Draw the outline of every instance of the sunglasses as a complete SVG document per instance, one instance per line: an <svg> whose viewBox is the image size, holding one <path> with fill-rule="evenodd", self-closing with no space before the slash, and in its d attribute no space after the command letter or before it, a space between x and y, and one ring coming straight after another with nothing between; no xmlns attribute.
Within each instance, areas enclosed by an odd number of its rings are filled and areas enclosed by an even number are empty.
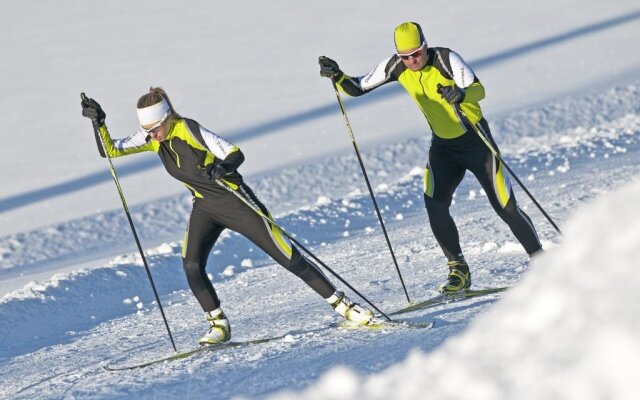
<svg viewBox="0 0 640 400"><path fill-rule="evenodd" d="M170 113L168 111L162 118L162 119L155 124L149 128L145 128L141 126L142 130L151 135L155 134L162 126L164 122L168 117Z"/></svg>
<svg viewBox="0 0 640 400"><path fill-rule="evenodd" d="M422 56L424 52L424 42L419 48L408 54L404 54L398 53L396 54L403 60L408 60L411 58L418 58Z"/></svg>

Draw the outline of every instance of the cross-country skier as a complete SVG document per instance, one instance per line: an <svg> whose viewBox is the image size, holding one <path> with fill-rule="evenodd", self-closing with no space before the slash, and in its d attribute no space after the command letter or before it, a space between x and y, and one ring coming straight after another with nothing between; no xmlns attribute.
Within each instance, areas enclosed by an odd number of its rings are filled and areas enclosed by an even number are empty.
<svg viewBox="0 0 640 400"><path fill-rule="evenodd" d="M140 97L137 104L137 114L140 126L137 132L123 139L112 140L105 124L105 113L96 101L88 98L82 101L82 115L98 123L97 140L103 139L110 157L117 157L145 151L153 151L159 156L169 174L186 185L193 195L193 206L182 249L183 265L189 286L206 314L210 327L208 331L199 341L203 345L219 343L230 339L231 330L229 322L221 307L221 302L205 272L208 257L221 232L227 228L244 235L280 264L296 275L321 296L341 315L347 320L360 325L367 325L374 316L371 311L352 302L328 280L316 266L305 258L276 227L260 216L233 194L218 184L219 179L270 217L269 213L237 171L244 160L244 155L236 146L192 120L181 116L175 111L166 93L160 88L151 88L149 92Z"/></svg>
<svg viewBox="0 0 640 400"><path fill-rule="evenodd" d="M352 77L343 73L335 61L323 56L319 58L321 76L331 78L343 92L351 96L360 96L390 82L398 81L418 105L427 120L433 135L424 177L424 199L432 230L448 261L449 273L446 281L439 286L439 291L445 293L461 291L471 286L471 275L460 246L458 232L449 210L454 192L468 169L477 177L495 211L508 225L515 236L530 256L542 250L541 244L531 220L518 206L508 177L499 161L454 107L459 106L469 119L497 149L479 104L485 96L485 89L473 71L458 54L448 48L428 46L420 25L414 22L405 22L395 28L394 35L396 53L381 62L368 74L358 77Z"/></svg>

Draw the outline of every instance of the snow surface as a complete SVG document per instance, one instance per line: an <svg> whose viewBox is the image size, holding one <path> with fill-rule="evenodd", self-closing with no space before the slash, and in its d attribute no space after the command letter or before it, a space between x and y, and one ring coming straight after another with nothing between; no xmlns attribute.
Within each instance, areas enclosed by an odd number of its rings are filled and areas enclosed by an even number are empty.
<svg viewBox="0 0 640 400"><path fill-rule="evenodd" d="M640 344L637 339L640 328L640 304L637 300L637 291L640 287L640 276L635 272L640 258L640 219L636 210L640 200L640 183L636 182L605 196L578 211L566 225L566 232L560 245L536 259L524 280L513 287L498 304L472 322L465 332L449 340L430 354L420 350L412 350L405 360L380 373L361 378L352 368L336 367L325 374L313 385L301 393L277 395L273 399L407 399L430 398L463 399L634 399L639 394L635 383L640 376Z"/></svg>
<svg viewBox="0 0 640 400"><path fill-rule="evenodd" d="M196 1L183 5L145 1L59 4L42 1L5 3L1 15L3 56L0 107L6 126L0 195L0 398L425 398L522 399L637 399L635 383L640 376L638 281L640 136L640 59L637 52L640 12L635 2L553 1L432 4L409 0L401 8L373 2L347 8L341 3L313 6L296 2L225 4ZM514 286L509 292L408 314L409 320L437 322L433 329L366 331L327 329L338 317L320 298L243 238L226 231L210 256L208 271L232 323L234 340L281 336L285 338L253 347L220 351L127 373L108 373L101 368L167 356L172 350L108 171L96 152L89 122L79 116L79 92L85 91L104 105L109 127L116 137L135 130L134 100L150 85L163 85L180 111L238 144L248 157L242 171L251 186L287 229L385 312L407 305L329 83L317 76L317 55L335 57L349 74L363 73L392 52L391 29L404 20L421 21L431 44L452 47L470 62L488 89L483 106L505 159L566 234L561 238L519 188L515 189L521 205L533 219L548 251L532 263L491 208L474 178L465 178L455 195L453 209L476 287ZM412 300L431 298L445 274L444 258L431 234L422 201L422 175L429 139L422 116L401 90L383 88L377 93L345 103ZM207 326L182 274L180 242L191 204L185 189L166 175L152 155L114 160L178 348L189 350Z"/></svg>

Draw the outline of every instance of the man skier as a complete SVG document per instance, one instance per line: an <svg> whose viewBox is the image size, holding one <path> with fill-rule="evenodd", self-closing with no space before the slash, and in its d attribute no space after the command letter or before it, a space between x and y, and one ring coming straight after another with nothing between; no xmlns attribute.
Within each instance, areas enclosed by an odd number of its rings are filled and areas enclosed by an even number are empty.
<svg viewBox="0 0 640 400"><path fill-rule="evenodd" d="M454 192L468 170L474 174L483 188L494 210L505 222L530 256L543 249L531 220L518 206L508 177L500 163L469 124L474 124L497 150L487 122L484 118L479 103L485 96L484 88L472 70L458 54L448 48L438 47L428 47L420 25L414 22L405 22L395 28L394 35L396 53L382 61L370 73L354 78L343 73L335 61L322 55L319 59L321 76L331 78L343 92L351 96L360 96L390 82L398 81L413 99L424 114L433 134L424 176L424 199L432 230L448 261L449 272L446 281L438 287L441 293L457 292L471 287L471 278L469 268L460 246L458 231L449 210ZM457 108L458 106L468 118L463 118Z"/></svg>

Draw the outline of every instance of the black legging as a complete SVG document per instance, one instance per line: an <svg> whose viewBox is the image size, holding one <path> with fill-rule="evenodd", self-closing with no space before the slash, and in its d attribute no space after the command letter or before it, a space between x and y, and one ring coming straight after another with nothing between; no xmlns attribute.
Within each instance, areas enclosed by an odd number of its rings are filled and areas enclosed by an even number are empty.
<svg viewBox="0 0 640 400"><path fill-rule="evenodd" d="M205 271L209 253L222 231L227 228L242 234L254 243L280 264L299 277L314 290L324 298L328 298L337 290L321 272L302 255L279 230L266 221L233 194L229 193L215 202L200 198L195 199L183 247L183 264L189 286L205 312L213 311L220 306L220 301ZM266 215L270 215L248 186L244 184L238 189L238 193L248 200Z"/></svg>
<svg viewBox="0 0 640 400"><path fill-rule="evenodd" d="M432 230L446 257L451 261L459 259L462 255L457 228L449 212L453 194L468 170L474 174L485 191L492 206L501 219L506 222L517 239L530 256L542 249L538 236L530 219L518 206L506 172L501 168L501 164L475 132L468 132L455 139L441 139L434 136L429 153L429 159L425 173L425 191L424 198ZM491 135L486 121L482 119L478 126L497 151L499 151Z"/></svg>

